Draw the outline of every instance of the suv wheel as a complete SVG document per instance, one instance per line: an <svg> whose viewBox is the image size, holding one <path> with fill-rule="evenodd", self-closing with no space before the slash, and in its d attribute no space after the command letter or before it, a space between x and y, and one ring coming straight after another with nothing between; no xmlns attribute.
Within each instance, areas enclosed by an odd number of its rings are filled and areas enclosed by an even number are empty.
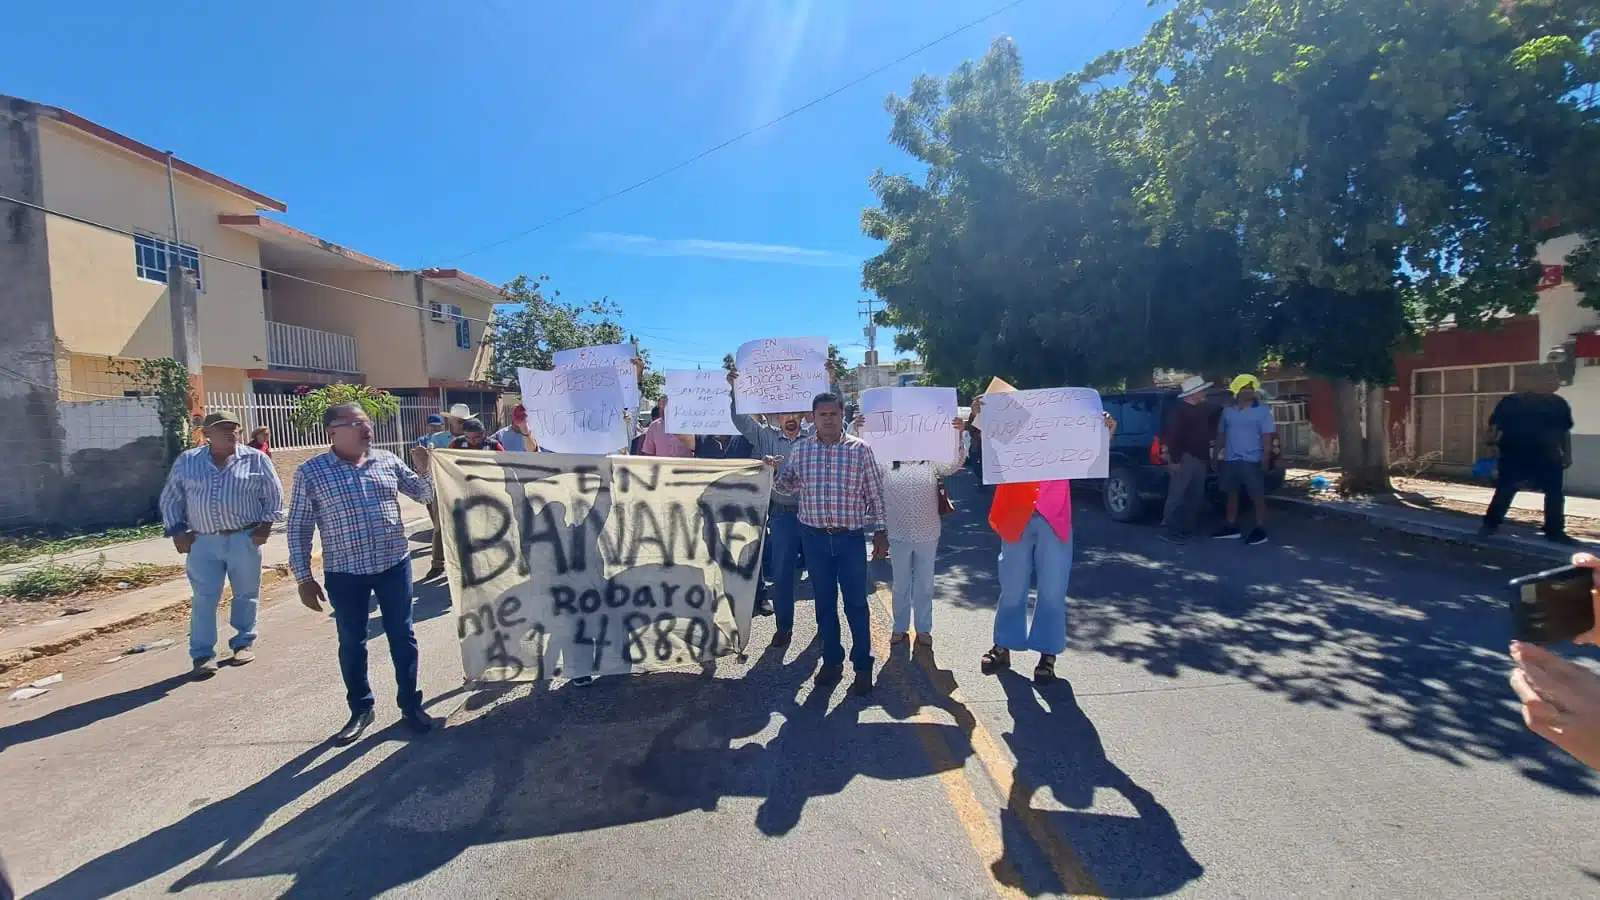
<svg viewBox="0 0 1600 900"><path fill-rule="evenodd" d="M1104 507L1112 519L1119 522L1132 522L1139 518L1143 511L1143 501L1137 489L1137 479L1135 471L1129 468L1112 469L1103 485L1102 491Z"/></svg>

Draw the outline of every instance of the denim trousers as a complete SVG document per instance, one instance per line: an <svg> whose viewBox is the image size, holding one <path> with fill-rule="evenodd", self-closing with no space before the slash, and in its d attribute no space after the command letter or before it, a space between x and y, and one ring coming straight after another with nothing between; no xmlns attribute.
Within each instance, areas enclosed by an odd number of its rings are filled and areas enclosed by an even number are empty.
<svg viewBox="0 0 1600 900"><path fill-rule="evenodd" d="M378 574L325 573L326 594L333 608L338 638L338 655L349 707L352 712L370 711L374 706L374 698L368 676L368 622L371 598L375 595L395 672L398 705L402 711L421 709L422 696L418 688L418 644L413 630L411 562L409 558Z"/></svg>
<svg viewBox="0 0 1600 900"><path fill-rule="evenodd" d="M818 633L823 645L822 658L823 665L840 665L844 659L839 616L839 601L841 597L852 640L850 659L856 672L871 672L873 664L867 596L867 565L864 530L856 530L831 533L800 523L799 528L814 591Z"/></svg>
<svg viewBox="0 0 1600 900"><path fill-rule="evenodd" d="M1072 559L1072 541L1062 541L1044 518L1035 513L1016 542L1003 542L998 567L1000 592L993 633L994 644L1012 650L1034 650L1042 654L1057 655L1066 649L1066 603ZM1030 627L1028 613L1028 597L1036 579L1037 597Z"/></svg>
<svg viewBox="0 0 1600 900"><path fill-rule="evenodd" d="M908 631L914 619L916 632L926 634L932 632L932 602L935 582L934 569L938 539L921 542L891 537L889 541L892 576L892 631L898 633Z"/></svg>
<svg viewBox="0 0 1600 900"><path fill-rule="evenodd" d="M236 635L228 642L231 650L247 648L255 641L261 573L261 549L251 540L251 532L247 530L227 535L198 535L184 563L192 592L192 604L190 620L190 655L194 660L213 657L218 636L217 612L226 580L233 588L229 621Z"/></svg>
<svg viewBox="0 0 1600 900"><path fill-rule="evenodd" d="M775 628L779 631L792 631L794 623L795 589L799 570L798 561L801 545L800 526L795 508L774 504L769 511L769 532L764 550L765 580L771 584L770 593L776 621Z"/></svg>

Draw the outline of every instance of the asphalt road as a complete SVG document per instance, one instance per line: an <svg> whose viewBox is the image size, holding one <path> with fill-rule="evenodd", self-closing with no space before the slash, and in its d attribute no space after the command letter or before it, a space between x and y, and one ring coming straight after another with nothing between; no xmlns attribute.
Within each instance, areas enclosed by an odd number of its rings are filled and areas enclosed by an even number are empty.
<svg viewBox="0 0 1600 900"><path fill-rule="evenodd" d="M80 899L112 895L224 897L978 897L1069 894L1115 897L1571 897L1600 894L1600 779L1523 730L1506 683L1505 618L1498 584L1525 565L1458 548L1305 519L1277 521L1269 546L1207 541L1180 548L1158 542L1153 528L1111 524L1087 495L1079 500L1065 682L1039 689L1021 675L980 676L976 660L990 642L996 548L965 475L952 484L960 512L948 521L939 576L935 654L886 659L887 595L873 600L881 684L867 701L810 689L817 656L803 603L794 647L769 652L770 619L758 620L747 664L724 659L715 677L671 673L604 680L591 687L464 691L447 596L424 587L417 603L425 690L448 728L413 741L393 729L392 680L381 636L371 646L381 728L347 749L325 743L344 718L331 623L286 599L264 609L259 661L192 684L183 647L131 659L0 712L0 845L25 896Z"/></svg>

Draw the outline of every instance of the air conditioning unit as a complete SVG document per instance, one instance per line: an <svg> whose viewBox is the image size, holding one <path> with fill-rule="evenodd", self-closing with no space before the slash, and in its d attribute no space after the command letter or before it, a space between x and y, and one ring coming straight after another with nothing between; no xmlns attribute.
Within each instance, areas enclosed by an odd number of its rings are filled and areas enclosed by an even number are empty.
<svg viewBox="0 0 1600 900"><path fill-rule="evenodd" d="M439 303L429 302L429 309L430 321L445 322L449 320L445 306Z"/></svg>

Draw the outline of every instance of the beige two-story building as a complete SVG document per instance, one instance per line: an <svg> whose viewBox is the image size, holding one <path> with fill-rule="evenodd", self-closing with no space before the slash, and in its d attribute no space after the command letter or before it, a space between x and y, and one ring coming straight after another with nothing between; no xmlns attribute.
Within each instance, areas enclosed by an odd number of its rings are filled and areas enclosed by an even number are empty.
<svg viewBox="0 0 1600 900"><path fill-rule="evenodd" d="M211 393L275 392L334 382L364 383L432 401L492 407L493 388L484 383L489 363L484 331L500 293L496 287L463 271L438 269L407 270L285 225L264 214L288 212L286 203L60 108L0 96L12 116L29 122L37 136L29 177L36 179L38 204L55 214L44 215L40 258L46 263L57 388L63 397L121 396L140 387L128 376L129 362L173 354L172 331L166 281L171 257L196 275L204 391Z"/></svg>

